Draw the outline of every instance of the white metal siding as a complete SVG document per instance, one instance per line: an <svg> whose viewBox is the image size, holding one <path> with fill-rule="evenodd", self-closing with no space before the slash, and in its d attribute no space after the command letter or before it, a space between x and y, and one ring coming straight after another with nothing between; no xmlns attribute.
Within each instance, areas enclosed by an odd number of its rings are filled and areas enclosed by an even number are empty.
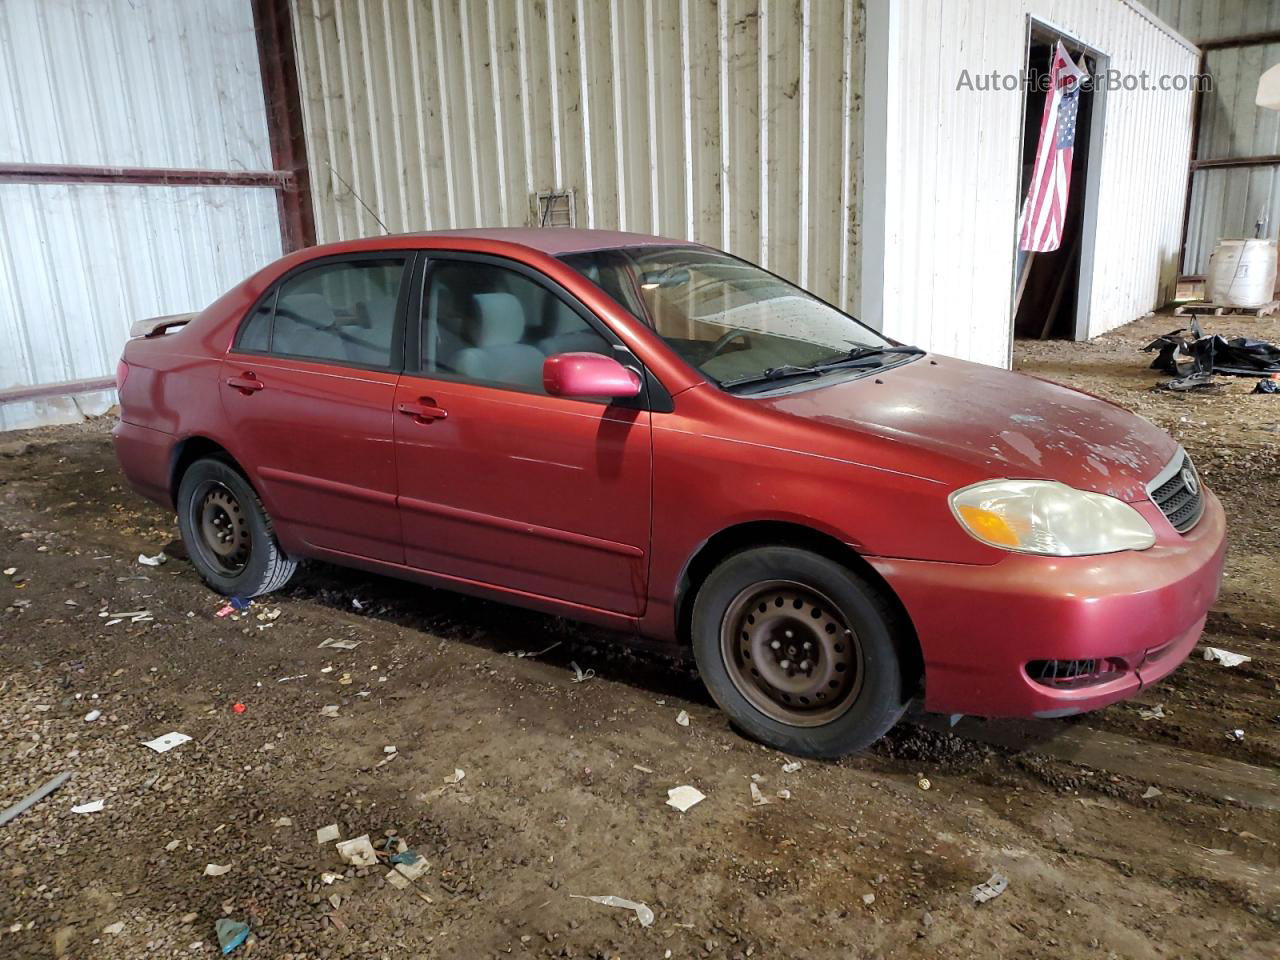
<svg viewBox="0 0 1280 960"><path fill-rule="evenodd" d="M322 242L379 233L378 218L393 232L485 225L523 225L530 221L530 194L549 189L575 190L577 225L657 233L719 245L791 277L832 300L852 305L858 293L857 181L861 152L862 0L537 0L294 0L294 21L318 239Z"/></svg>
<svg viewBox="0 0 1280 960"><path fill-rule="evenodd" d="M0 13L0 162L95 166L163 167L260 171L272 166L250 0L1 0ZM225 290L282 253L275 192L265 188L42 183L0 185L0 388L111 376L131 322L144 317L202 309ZM77 419L81 412L100 412L113 401L113 390L97 394L0 406L0 430Z"/></svg>
<svg viewBox="0 0 1280 960"><path fill-rule="evenodd" d="M1014 236L1019 203L1021 91L989 92L956 89L961 69L1015 75L1024 67L1027 14L1110 56L1109 67L1126 72L1192 74L1198 52L1139 7L1121 0L1028 0L975 4L919 0L891 6L889 99L884 259L884 329L890 334L938 351L998 365L1009 363ZM1114 92L1105 95L1105 138L1091 148L1101 164L1095 253L1090 300L1090 337L1127 322L1171 296L1176 278L1190 140L1191 93Z"/></svg>

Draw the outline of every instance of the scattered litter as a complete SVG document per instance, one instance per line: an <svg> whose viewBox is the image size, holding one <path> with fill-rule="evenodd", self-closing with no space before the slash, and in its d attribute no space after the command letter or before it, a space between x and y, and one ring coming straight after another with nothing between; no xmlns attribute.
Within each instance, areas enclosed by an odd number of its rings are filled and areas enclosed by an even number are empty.
<svg viewBox="0 0 1280 960"><path fill-rule="evenodd" d="M572 661L570 665L574 671L575 675L570 682L581 683L591 679L596 676L595 670L590 668L585 671L582 670L576 662Z"/></svg>
<svg viewBox="0 0 1280 960"><path fill-rule="evenodd" d="M233 712L237 714L241 714L245 713L247 708L244 703L240 702L235 702L232 707Z"/></svg>
<svg viewBox="0 0 1280 960"><path fill-rule="evenodd" d="M55 776L23 799L0 812L0 826L7 824L38 802L64 785L72 776L72 772L68 771Z"/></svg>
<svg viewBox="0 0 1280 960"><path fill-rule="evenodd" d="M102 933L109 935L119 935L125 928L125 924L122 920L108 925L102 929Z"/></svg>
<svg viewBox="0 0 1280 960"><path fill-rule="evenodd" d="M428 869L428 862L414 850L408 849L391 856L390 862L397 872L408 880L413 881L419 878Z"/></svg>
<svg viewBox="0 0 1280 960"><path fill-rule="evenodd" d="M294 675L282 677L277 679L277 683L282 683L307 678L308 674L304 674L300 675Z"/></svg>
<svg viewBox="0 0 1280 960"><path fill-rule="evenodd" d="M344 880L346 878L341 874L328 871L323 871L320 878L323 884L328 885Z"/></svg>
<svg viewBox="0 0 1280 960"><path fill-rule="evenodd" d="M459 768L455 768L452 774L448 775L443 779L446 784L458 784L465 778L465 772Z"/></svg>
<svg viewBox="0 0 1280 960"><path fill-rule="evenodd" d="M1234 742L1243 742L1245 738L1245 731L1242 729L1234 729L1226 733L1226 738Z"/></svg>
<svg viewBox="0 0 1280 960"><path fill-rule="evenodd" d="M337 851L344 862L357 867L373 866L377 864L377 856L369 837L366 833L356 838L336 843Z"/></svg>
<svg viewBox="0 0 1280 960"><path fill-rule="evenodd" d="M690 723L690 717L686 710L680 710L676 718L676 723L681 726L688 727Z"/></svg>
<svg viewBox="0 0 1280 960"><path fill-rule="evenodd" d="M346 650L352 650L359 646L363 641L345 638L334 638L330 637L321 642L317 648L332 648Z"/></svg>
<svg viewBox="0 0 1280 960"><path fill-rule="evenodd" d="M17 567L9 567L5 568L3 572L5 576L12 576L17 573Z"/></svg>
<svg viewBox="0 0 1280 960"><path fill-rule="evenodd" d="M971 894L975 903L980 904L1000 896L1007 888L1010 880L1005 876L995 871L988 880L971 888Z"/></svg>
<svg viewBox="0 0 1280 960"><path fill-rule="evenodd" d="M353 682L353 677L348 671L340 677L337 682L341 685L351 685Z"/></svg>
<svg viewBox="0 0 1280 960"><path fill-rule="evenodd" d="M339 718L339 705L327 705L322 707L319 713L321 716L329 718Z"/></svg>
<svg viewBox="0 0 1280 960"><path fill-rule="evenodd" d="M189 735L174 731L144 743L142 745L162 754L192 739Z"/></svg>
<svg viewBox="0 0 1280 960"><path fill-rule="evenodd" d="M1203 647L1203 659L1207 661L1216 661L1227 667L1234 667L1246 662L1250 662L1252 658L1246 655L1238 654L1218 647Z"/></svg>
<svg viewBox="0 0 1280 960"><path fill-rule="evenodd" d="M753 806L760 806L769 804L773 802L771 798L765 796L755 781L751 781L749 785Z"/></svg>
<svg viewBox="0 0 1280 960"><path fill-rule="evenodd" d="M409 879L397 871L393 869L386 874L385 879L388 884L397 889L406 889L411 885Z"/></svg>
<svg viewBox="0 0 1280 960"><path fill-rule="evenodd" d="M639 764L633 764L633 769L643 773L650 774L654 773L652 769L646 766Z"/></svg>
<svg viewBox="0 0 1280 960"><path fill-rule="evenodd" d="M220 865L212 863L208 863L203 872L204 876L216 877L221 876L227 873L232 869L232 865Z"/></svg>
<svg viewBox="0 0 1280 960"><path fill-rule="evenodd" d="M316 831L316 843L320 845L336 841L340 838L341 834L339 826L335 823L321 828Z"/></svg>
<svg viewBox="0 0 1280 960"><path fill-rule="evenodd" d="M686 812L695 805L705 799L705 795L696 788L688 785L681 785L668 790L668 798L667 805L673 807L682 813Z"/></svg>
<svg viewBox="0 0 1280 960"><path fill-rule="evenodd" d="M923 791L927 791L931 789L931 782L928 778L920 777L917 782L918 788Z"/></svg>
<svg viewBox="0 0 1280 960"><path fill-rule="evenodd" d="M181 839L174 839L165 845L165 851L171 852L183 844Z"/></svg>
<svg viewBox="0 0 1280 960"><path fill-rule="evenodd" d="M792 796L790 790L784 788L779 790L778 790L776 795L779 799L784 800L790 800Z"/></svg>
<svg viewBox="0 0 1280 960"><path fill-rule="evenodd" d="M84 718L84 722L93 722L101 717L101 711L95 709L86 714Z"/></svg>
<svg viewBox="0 0 1280 960"><path fill-rule="evenodd" d="M77 814L86 814L99 812L104 809L104 800L100 799L72 807L71 812Z"/></svg>
<svg viewBox="0 0 1280 960"><path fill-rule="evenodd" d="M519 658L532 658L541 656L561 645L562 641L556 641L540 651L532 652L527 652L523 650L509 652L505 655Z"/></svg>
<svg viewBox="0 0 1280 960"><path fill-rule="evenodd" d="M137 563L150 567L159 567L167 561L166 555L162 552L152 556L148 556L144 554L138 554Z"/></svg>
<svg viewBox="0 0 1280 960"><path fill-rule="evenodd" d="M215 925L215 930L223 956L229 954L245 942L249 935L250 929L247 923L224 917L218 919Z"/></svg>
<svg viewBox="0 0 1280 960"><path fill-rule="evenodd" d="M1192 317L1190 337L1183 337L1184 329L1178 329L1158 337L1142 349L1146 352L1159 351L1150 366L1183 381L1204 381L1215 373L1237 376L1253 376L1264 377L1280 371L1280 347L1267 342L1243 337L1228 339L1220 335L1204 336L1197 321ZM1178 357L1191 358L1188 366L1179 368ZM1172 386L1172 380L1168 389L1180 389Z"/></svg>
<svg viewBox="0 0 1280 960"><path fill-rule="evenodd" d="M282 613L281 608L273 608L273 609L261 612L257 615L256 619L260 621L274 621L280 617Z"/></svg>
<svg viewBox="0 0 1280 960"><path fill-rule="evenodd" d="M869 893L862 895L862 902L866 905L870 906L875 903L876 898L873 893Z"/></svg>
<svg viewBox="0 0 1280 960"><path fill-rule="evenodd" d="M1165 719L1165 715L1162 704L1157 704L1153 709L1141 708L1139 711L1140 718L1144 720L1158 720Z"/></svg>
<svg viewBox="0 0 1280 960"><path fill-rule="evenodd" d="M1163 795L1163 792L1154 786L1149 786L1142 796L1142 799L1152 799Z"/></svg>
<svg viewBox="0 0 1280 960"><path fill-rule="evenodd" d="M365 609L365 605L357 598L352 598L352 606L355 610L359 611L363 611Z"/></svg>
<svg viewBox="0 0 1280 960"><path fill-rule="evenodd" d="M798 771L802 766L799 761L793 761L783 764L782 769L783 773L793 773Z"/></svg>
<svg viewBox="0 0 1280 960"><path fill-rule="evenodd" d="M1277 374L1272 374L1270 378L1259 380L1251 392L1253 394L1280 394L1280 379L1277 379Z"/></svg>
<svg viewBox="0 0 1280 960"><path fill-rule="evenodd" d="M585 899L603 905L627 909L634 911L642 927L650 927L654 921L654 913L646 904L613 896L588 896L571 894L570 898Z"/></svg>

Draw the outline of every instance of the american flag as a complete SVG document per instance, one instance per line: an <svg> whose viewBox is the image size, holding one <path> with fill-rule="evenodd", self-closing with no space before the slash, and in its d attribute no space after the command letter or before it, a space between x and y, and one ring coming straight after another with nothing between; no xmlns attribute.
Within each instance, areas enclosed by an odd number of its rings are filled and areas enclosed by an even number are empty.
<svg viewBox="0 0 1280 960"><path fill-rule="evenodd" d="M1050 88L1046 95L1032 177L1018 223L1018 242L1020 250L1043 252L1056 250L1061 242L1068 197L1081 82L1085 75L1072 61L1060 41L1054 51L1050 71Z"/></svg>

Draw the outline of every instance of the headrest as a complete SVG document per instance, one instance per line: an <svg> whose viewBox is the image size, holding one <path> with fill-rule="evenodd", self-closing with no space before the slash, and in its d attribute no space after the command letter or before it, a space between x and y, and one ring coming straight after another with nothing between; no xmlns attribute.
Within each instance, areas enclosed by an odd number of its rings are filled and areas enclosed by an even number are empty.
<svg viewBox="0 0 1280 960"><path fill-rule="evenodd" d="M396 301L394 297L384 295L357 302L355 306L355 315L360 326L371 329L376 326L380 328L391 325L395 316Z"/></svg>
<svg viewBox="0 0 1280 960"><path fill-rule="evenodd" d="M581 331L586 325L580 316L571 308L562 301L552 295L548 294L547 316L544 336L556 336Z"/></svg>
<svg viewBox="0 0 1280 960"><path fill-rule="evenodd" d="M516 296L507 292L474 293L475 312L467 319L465 334L467 341L477 347L505 346L520 342L524 332L525 320L522 305Z"/></svg>

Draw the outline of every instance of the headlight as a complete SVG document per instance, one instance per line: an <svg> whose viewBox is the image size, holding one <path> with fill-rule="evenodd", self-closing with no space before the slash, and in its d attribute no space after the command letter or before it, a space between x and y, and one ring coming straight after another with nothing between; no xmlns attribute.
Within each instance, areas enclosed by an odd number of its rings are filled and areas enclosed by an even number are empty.
<svg viewBox="0 0 1280 960"><path fill-rule="evenodd" d="M992 546L1019 552L1057 556L1076 556L1146 549L1156 542L1151 526L1131 505L1112 497L1078 490L1055 481L1023 480L995 480L968 486L952 493L949 500L953 513L962 526L977 539Z"/></svg>

